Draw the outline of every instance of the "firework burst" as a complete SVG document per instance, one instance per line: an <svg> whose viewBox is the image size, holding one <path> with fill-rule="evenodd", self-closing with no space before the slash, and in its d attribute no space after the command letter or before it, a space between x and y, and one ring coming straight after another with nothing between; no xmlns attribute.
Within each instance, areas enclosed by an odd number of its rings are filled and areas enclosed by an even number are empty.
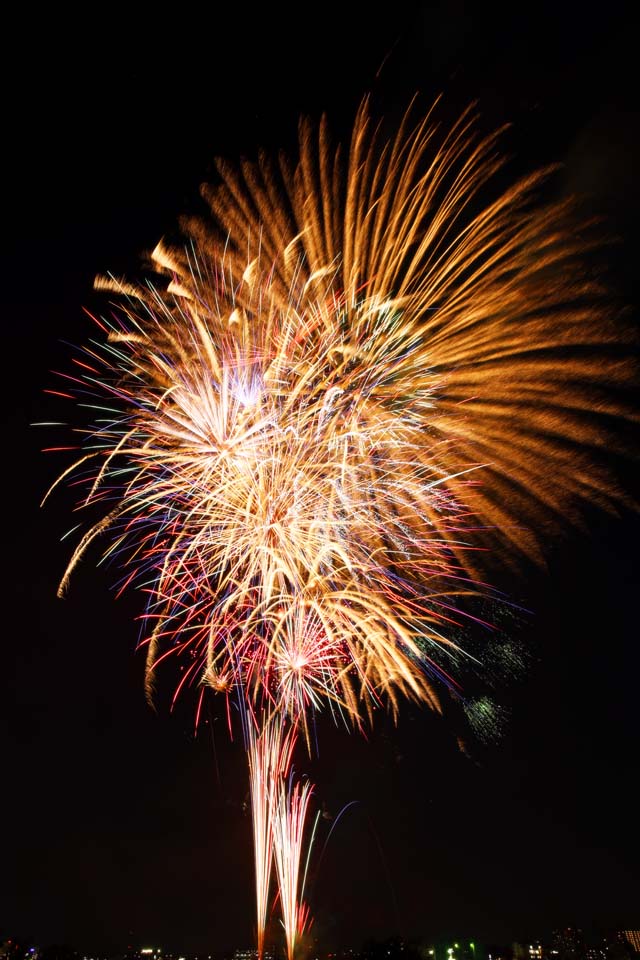
<svg viewBox="0 0 640 960"><path fill-rule="evenodd" d="M185 242L179 249L160 243L151 258L163 284L130 285L110 277L96 284L119 295L114 317L100 322L107 343L87 350L79 367L82 386L103 397L82 458L65 472L86 478L84 505L100 504L105 514L79 541L59 591L96 536L111 532L107 553L126 567L125 581L147 592L147 682L150 695L157 667L168 655L189 660L180 685L207 685L239 705L246 722L254 826L259 950L263 950L272 860L275 864L290 958L309 916L300 900L299 869L310 784L286 782L298 730L309 740L308 719L322 708L356 726L382 702L396 710L402 696L439 708L435 680L447 680L430 653L451 644L449 627L463 615L464 597L485 590L478 580L484 552L539 558L542 539L585 498L609 508L619 496L609 474L593 464L593 449L613 442L600 425L625 412L605 388L628 382L632 372L616 351L621 336L605 315L603 292L579 264L589 245L570 224L570 203L539 206L535 195L548 171L534 174L483 203L483 192L503 165L494 136L479 137L468 112L444 135L429 117L411 128L409 115L389 141L374 127L363 103L345 156L331 145L326 122L301 124L298 162L219 163L220 183L203 191L211 216L183 221Z"/></svg>

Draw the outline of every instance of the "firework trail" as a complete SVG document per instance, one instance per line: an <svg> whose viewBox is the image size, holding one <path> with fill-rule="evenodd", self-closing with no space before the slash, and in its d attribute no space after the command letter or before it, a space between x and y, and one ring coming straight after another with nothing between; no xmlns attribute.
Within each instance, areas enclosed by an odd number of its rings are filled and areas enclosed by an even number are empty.
<svg viewBox="0 0 640 960"><path fill-rule="evenodd" d="M100 396L81 458L61 476L86 483L82 506L101 506L104 516L81 537L59 588L63 594L73 569L95 539L110 532L106 555L125 567L122 589L132 584L146 592L147 687L151 697L157 667L170 656L186 664L179 687L210 686L251 717L280 717L248 735L256 868L259 950L263 947L271 862L275 858L290 955L305 914L297 899L301 833L311 788L297 784L278 794L298 730L310 744L309 720L321 708L356 727L383 702L395 712L403 696L439 709L437 687L453 683L433 657L451 644L451 628L464 614L465 596L486 590L479 581L485 556L540 558L541 542L575 515L580 499L611 509L620 495L595 451L621 448L608 424L627 411L609 386L628 387L634 374L623 357L621 334L607 312L605 294L581 265L590 243L572 221L569 201L540 206L536 195L549 171L538 172L497 194L492 185L503 164L495 135L478 136L470 112L444 133L429 116L412 127L409 112L395 137L386 140L362 103L347 151L332 147L326 123L301 122L299 159L218 164L219 184L202 191L211 214L183 220L184 242L180 249L159 243L151 262L163 282L132 285L109 276L96 284L119 295L112 317L98 321L108 341L83 350L70 381L75 389Z"/></svg>
<svg viewBox="0 0 640 960"><path fill-rule="evenodd" d="M307 779L303 783L295 782L291 773L286 782L282 779L272 782L272 813L274 840L273 848L282 912L282 921L285 933L288 960L293 960L297 941L310 927L309 907L303 900L305 877L299 876L303 851L304 831L312 787ZM313 835L307 846L310 853Z"/></svg>
<svg viewBox="0 0 640 960"><path fill-rule="evenodd" d="M274 714L261 724L249 722L247 730L247 748L250 776L250 788L253 824L257 917L257 950L260 957L264 955L264 941L267 919L276 823L275 807L282 782L289 772L295 740L292 729L285 733L280 714ZM291 928L285 924L287 943L292 952L295 939L295 927Z"/></svg>

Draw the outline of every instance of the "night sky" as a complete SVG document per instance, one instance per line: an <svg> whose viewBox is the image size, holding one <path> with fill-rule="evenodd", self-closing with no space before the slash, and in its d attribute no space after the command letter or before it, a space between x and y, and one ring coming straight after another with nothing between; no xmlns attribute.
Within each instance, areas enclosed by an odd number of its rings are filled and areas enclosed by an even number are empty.
<svg viewBox="0 0 640 960"><path fill-rule="evenodd" d="M445 121L476 100L482 128L512 123L504 144L513 155L509 176L555 161L563 164L552 188L559 194L578 192L619 240L606 254L612 289L634 311L638 301L638 129L634 86L637 49L630 4L544 4L502 12L501 5L393 3L379 16L369 4L304 8L287 18L279 9L214 11L204 22L187 3L140 24L113 6L95 7L95 28L55 11L36 24L19 19L7 40L19 55L4 83L9 224L2 293L4 345L4 613L0 689L3 827L0 860L0 933L109 951L151 943L182 951L226 949L253 944L253 873L244 750L227 736L223 703L211 697L198 736L193 731L194 700L187 697L171 716L162 695L155 713L146 705L143 688L144 655L135 653L140 594L113 601L117 570L96 566L98 549L82 563L63 602L54 595L73 545L59 539L72 525L73 493L61 489L42 511L37 504L69 458L39 451L67 437L29 424L78 415L43 391L57 386L52 370L68 368L71 349L95 334L82 308L100 312L107 304L91 287L96 272L140 276L142 255L188 211L201 210L198 185L213 176L213 156L254 156L258 148L293 148L298 114L327 111L337 136L346 136L358 101L371 91L375 109L395 121L417 90L426 108L442 92ZM358 946L368 937L466 935L497 942L544 935L555 925L639 927L637 620L639 517L624 507L616 518L585 507L583 526L548 544L546 568L506 574L497 564L491 579L521 611L500 621L527 669L507 679L496 695L511 718L498 742L484 743L466 735L455 710L441 719L408 705L396 726L381 712L367 739L319 721L319 757L298 756L295 768L312 776L322 817L311 872L310 901L320 942ZM620 481L638 495L637 472L621 468Z"/></svg>

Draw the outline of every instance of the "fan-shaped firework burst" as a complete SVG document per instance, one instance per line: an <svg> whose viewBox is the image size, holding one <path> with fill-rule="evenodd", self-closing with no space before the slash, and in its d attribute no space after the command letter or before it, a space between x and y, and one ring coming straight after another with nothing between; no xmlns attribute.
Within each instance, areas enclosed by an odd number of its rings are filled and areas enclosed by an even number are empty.
<svg viewBox="0 0 640 960"><path fill-rule="evenodd" d="M354 722L383 699L396 708L400 694L438 706L430 650L449 643L447 629L465 593L477 592L478 551L491 547L538 556L540 540L580 496L607 506L616 498L612 483L590 454L606 437L594 420L622 412L604 388L630 374L610 349L620 337L604 318L600 291L578 264L586 242L568 227L569 203L538 207L534 197L544 171L483 202L481 193L502 165L494 137L478 137L467 114L445 135L428 118L410 130L408 118L389 142L373 127L363 104L345 158L330 146L326 124L300 124L300 160L219 165L220 184L203 190L212 216L184 221L185 245L176 249L160 243L153 255L154 268L171 279L163 288L102 279L97 284L121 295L115 319L101 324L109 335L105 347L88 350L79 368L82 381L111 399L88 434L88 451L73 468L91 473L84 504L104 503L106 516L81 539L60 588L95 536L109 530L114 535L108 550L130 568L126 579L148 591L148 678L167 655L189 658L180 686L198 682L236 698L250 718L248 735L258 871L258 939L261 950L274 841L280 882L290 951L301 908L297 906L299 835L309 795L298 783L279 791L281 757L290 755L288 736L324 705ZM253 722L269 715L269 745Z"/></svg>

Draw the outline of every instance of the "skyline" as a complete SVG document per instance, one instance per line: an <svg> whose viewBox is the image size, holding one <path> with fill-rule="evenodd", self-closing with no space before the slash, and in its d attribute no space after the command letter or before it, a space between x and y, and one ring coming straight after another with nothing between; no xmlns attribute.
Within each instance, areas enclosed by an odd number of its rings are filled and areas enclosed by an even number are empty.
<svg viewBox="0 0 640 960"><path fill-rule="evenodd" d="M193 705L151 713L143 698L144 657L134 653L140 598L112 601L116 572L85 561L65 601L56 601L54 590L68 558L69 495L40 512L36 506L62 463L37 452L52 436L25 426L61 412L39 392L55 385L48 370L63 365L69 349L57 339L82 344L90 330L81 309L104 310L104 301L90 290L94 274L107 270L137 276L140 259L192 204L215 152L233 156L264 146L288 145L299 109L317 111L319 104L345 121L385 60L376 92L381 102L403 107L419 73L424 101L432 99L457 62L450 100L476 98L488 126L514 119L515 165L529 170L553 158L567 163L561 189L587 182L594 212L605 214L623 239L611 265L622 296L634 307L637 193L618 196L637 156L637 138L620 119L630 107L631 89L621 89L625 68L625 21L615 22L615 4L602 22L588 21L572 54L561 46L571 34L569 16L545 55L566 82L554 99L550 79L526 71L525 32L513 29L511 52L491 93L497 67L483 66L474 46L490 30L467 11L467 32L435 50L434 38L420 38L431 60L418 70L416 18L407 20L396 43L379 25L369 56L351 65L346 96L334 76L324 92L315 56L299 73L305 80L290 98L270 103L266 83L254 117L237 90L214 123L202 121L204 64L198 59L197 81L154 100L146 77L169 60L169 37L160 48L124 49L118 77L99 71L115 37L103 37L92 73L87 52L82 71L52 75L42 97L70 94L78 75L90 73L92 101L132 126L129 138L86 108L78 92L67 103L53 169L54 192L38 196L31 215L16 223L14 285L7 291L18 369L8 371L17 405L11 416L19 462L28 463L26 475L6 476L11 541L6 578L22 623L10 640L2 700L5 761L15 780L6 835L13 874L3 900L20 920L38 912L45 929L100 926L104 904L122 929L159 923L189 929L194 943L224 917L230 941L253 923L250 824L244 808L247 790L243 751L228 741L219 703L211 703L214 732L192 737ZM467 909L471 927L508 914L514 927L562 909L562 896L578 914L608 896L607 914L632 908L639 847L632 783L638 726L635 704L634 606L639 577L633 553L640 525L631 509L615 521L587 507L585 530L549 546L548 569L501 577L495 585L526 609L512 626L514 645L530 652L527 673L501 692L514 714L500 744L469 746L470 758L456 749L456 718L443 723L406 703L396 726L380 714L367 742L322 722L319 758L303 759L317 785L316 798L334 820L348 803L314 879L314 915L329 938L341 927L363 928L373 916L381 929L407 935L425 913L433 929ZM46 115L26 139L23 200L43 156L37 150ZM611 73L600 81L600 99L588 104L594 48ZM587 88L563 129L557 119L582 82ZM152 100L147 126L158 135L154 150L143 120L145 97ZM215 68L219 88L234 58L230 53ZM564 851L560 876L548 866L554 850ZM181 116L182 93L195 88L199 95ZM192 63L183 51L173 59L178 74ZM440 7L440 38L450 21ZM319 32L312 50L319 51L328 34ZM397 66L407 48L415 57ZM521 849L519 872L510 860ZM250 43L261 46L256 24ZM287 72L280 63L270 82ZM189 142L184 125L198 132Z"/></svg>
<svg viewBox="0 0 640 960"><path fill-rule="evenodd" d="M561 926L551 931L538 931L536 935L501 943L494 940L480 941L476 938L459 937L454 930L433 939L417 938L407 942L396 935L381 941L369 938L359 945L345 944L318 944L312 938L306 946L306 955L318 954L330 958L369 958L404 955L409 958L447 956L448 960L473 960L475 956L505 958L540 960L556 956L563 960L573 957L583 948L591 960L604 960L608 957L620 959L634 957L640 942L640 931L632 929L594 929L586 933L578 927ZM4 936L0 941L0 957L16 960L46 958L50 960L63 960L83 954L83 960L100 960L101 950L94 950L91 945L66 943L39 944L28 938L21 940ZM233 960L255 960L258 951L249 945L240 945L222 952L205 948L194 954L179 950L166 950L155 940L146 940L144 946L131 944L112 952L110 956L137 960L149 956L157 960L164 956L168 960L224 960L233 956ZM282 954L272 945L265 949L265 958L272 960Z"/></svg>

